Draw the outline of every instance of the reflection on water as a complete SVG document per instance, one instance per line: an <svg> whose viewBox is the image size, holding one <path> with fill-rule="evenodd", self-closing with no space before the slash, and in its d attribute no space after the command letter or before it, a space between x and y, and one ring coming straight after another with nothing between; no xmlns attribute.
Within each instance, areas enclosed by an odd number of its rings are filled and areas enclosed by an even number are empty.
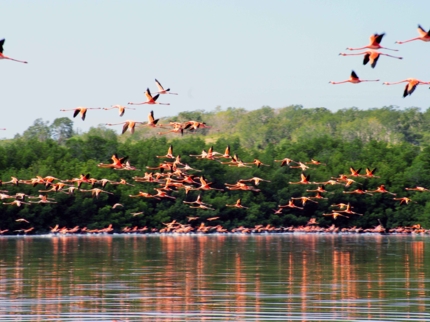
<svg viewBox="0 0 430 322"><path fill-rule="evenodd" d="M357 320L392 321L405 320L430 321L429 279L426 275L430 257L426 248L430 242L429 237L419 236L273 234L251 235L164 235L25 237L0 237L0 321L215 321L259 321L282 320L309 321L346 321Z"/></svg>

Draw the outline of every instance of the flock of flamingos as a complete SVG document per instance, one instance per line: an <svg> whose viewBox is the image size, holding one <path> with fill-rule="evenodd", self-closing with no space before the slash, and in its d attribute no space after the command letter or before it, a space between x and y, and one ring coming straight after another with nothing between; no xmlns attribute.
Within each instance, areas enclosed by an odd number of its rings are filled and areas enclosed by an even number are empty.
<svg viewBox="0 0 430 322"><path fill-rule="evenodd" d="M169 146L166 155L156 157L165 160L156 167L145 167L158 172L145 172L142 177L137 176L133 177L135 183L146 182L155 184L155 193L140 191L135 195L130 195L129 198L145 198L158 201L177 199L172 194L183 188L187 196L191 190L200 192L194 201L182 201L192 209L215 210L211 205L203 202L201 192L211 190L238 190L260 192L259 186L261 182L271 182L258 177L245 178L233 183L225 183L225 189L214 188L200 171L182 163L180 155L174 155L173 146ZM360 169L350 168L350 173L337 175L322 182L311 182L307 170L324 164L317 160L295 161L287 157L281 160L273 160L282 166L301 170L300 181L288 183L309 186L313 185L314 189L306 189L308 195L289 199L288 203L273 210L275 214L282 214L285 208L301 211L310 203L318 203L329 192L324 188L329 185L342 185L344 194L370 195L377 194L392 195L393 202L398 202L405 205L414 202L407 196L398 197L381 185L373 190L363 190L358 187L361 183L355 180L376 178L374 169L366 168L363 174ZM55 204L56 200L47 196L51 193L63 193L67 194L84 193L91 193L94 198L98 198L100 194L114 194L103 189L108 185L135 185L122 180L116 182L106 179L91 178L89 174L81 174L78 178L61 179L50 176L27 179L12 177L10 181L0 183L3 187L25 185L41 185L46 188L39 190L40 196L31 196L20 192L10 196L7 190L0 190L0 200L10 200L1 204L17 207L34 204ZM220 222L219 217L200 218L196 216L188 216L187 224L174 221L163 224L165 228L159 229L143 227L125 227L120 231L124 233L165 232L187 233L192 232L228 232L221 224L210 226L211 221ZM319 227L316 218L311 218L306 226L294 227L278 227L258 225L254 227L240 227L229 230L233 232L247 233L256 232L337 232L341 231L358 233L363 232L386 233L386 229L381 224L371 229L364 229L355 227L339 229L334 224L328 228ZM155 119L151 110L147 122L129 121L105 124L110 126L123 124L122 134L128 130L133 134L137 125L168 130L157 134L177 133L181 135L186 131L194 132L209 127L206 123L190 120L186 122L171 122L167 124L158 124L159 119ZM219 162L231 167L259 168L269 166L257 159L252 162L244 162L235 154L231 154L229 145L222 154L211 147L198 155L189 155L199 160L207 160L211 162ZM363 65L369 63L374 69L380 56L385 56L402 59L402 57L389 55L376 50L382 49L398 51L380 46L384 34L371 34L369 45L358 48L346 48L350 50L366 50L359 53L351 54L339 53L343 56L356 55L364 55ZM159 81L155 79L157 90L154 96L148 88L145 93L146 101L137 103L129 102L128 105L171 105L157 101L160 96L166 94L179 95L163 88ZM357 216L364 215L354 211L350 203L331 204L331 211L322 215L334 218ZM120 157L115 154L109 164L99 163L99 167L117 170L140 171L129 163L128 157ZM114 230L111 224L107 228L90 230L85 227L61 228L58 225L50 228L51 233L110 233ZM401 81L382 84L387 85L406 83L403 95L405 97L413 93L418 85L430 84L414 78L408 78ZM401 227L388 231L399 233L430 233L417 224L410 227ZM418 37L396 43L401 44L417 40L430 42L430 34L418 24ZM361 80L353 70L350 79L338 82L331 81L330 84L340 84L349 82L355 84L362 82L380 80ZM73 117L80 116L84 121L88 110L100 108L77 107L73 109ZM9 232L1 229L0 234L9 233L21 233L26 234L34 231L33 226ZM103 110L118 109L119 116L123 116L126 109L135 109L117 104ZM0 59L6 59L22 63L28 63L3 55L4 38L0 42ZM233 204L226 204L225 207L233 207L246 211L247 207L239 199ZM418 186L405 189L418 192L430 191L426 188ZM15 220L29 226L30 222L23 217ZM144 215L143 212L134 212L133 216ZM117 203L112 208L124 207L124 205ZM92 189L82 189L83 185ZM200 221L199 225L193 223Z"/></svg>

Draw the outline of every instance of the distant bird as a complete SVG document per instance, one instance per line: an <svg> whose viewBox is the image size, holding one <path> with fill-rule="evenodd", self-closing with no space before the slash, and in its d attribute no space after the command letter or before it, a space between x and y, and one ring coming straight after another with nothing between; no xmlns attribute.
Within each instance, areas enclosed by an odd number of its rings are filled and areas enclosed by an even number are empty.
<svg viewBox="0 0 430 322"><path fill-rule="evenodd" d="M101 109L100 107L98 108L90 108L82 107L78 107L74 109L62 109L59 111L74 111L73 117L75 118L78 114L80 114L83 121L84 120L86 116L87 110L94 109Z"/></svg>
<svg viewBox="0 0 430 322"><path fill-rule="evenodd" d="M403 197L401 198L393 198L393 200L398 200L400 201L400 205L405 204L409 204L407 203L412 202L417 203L413 201L409 198L407 197Z"/></svg>
<svg viewBox="0 0 430 322"><path fill-rule="evenodd" d="M120 207L124 207L124 205L119 203L116 203L112 206L112 210L113 209Z"/></svg>
<svg viewBox="0 0 430 322"><path fill-rule="evenodd" d="M423 81L413 78L408 78L406 79L401 81L395 82L384 82L383 85L392 85L407 82L408 84L407 83L404 89L403 96L404 97L405 97L412 94L415 90L418 85L426 85L430 84L430 82L427 82Z"/></svg>
<svg viewBox="0 0 430 322"><path fill-rule="evenodd" d="M328 83L335 84L340 84L349 82L350 83L357 84L363 82L375 82L379 81L379 79L373 80L361 80L354 71L352 71L350 76L348 80L346 80L338 82L331 81Z"/></svg>
<svg viewBox="0 0 430 322"><path fill-rule="evenodd" d="M350 50L370 49L383 49L395 51L399 51L396 49L391 49L384 47L381 46L380 43L385 34L385 33L380 34L374 33L376 34L371 35L369 41L370 39L370 43L366 46L358 48L351 48L349 47L345 49Z"/></svg>
<svg viewBox="0 0 430 322"><path fill-rule="evenodd" d="M108 110L116 108L118 109L119 115L121 118L124 115L125 111L125 109L130 109L135 110L135 108L126 107L121 105L113 105L109 108L103 108L103 110Z"/></svg>
<svg viewBox="0 0 430 322"><path fill-rule="evenodd" d="M130 215L137 216L142 214L145 212L134 212L129 214L132 214Z"/></svg>
<svg viewBox="0 0 430 322"><path fill-rule="evenodd" d="M147 125L151 127L156 127L159 120L160 119L154 119L154 115L153 111L150 111L149 115L148 113L148 122L143 124L146 125Z"/></svg>
<svg viewBox="0 0 430 322"><path fill-rule="evenodd" d="M0 130L6 130L6 128L0 128Z"/></svg>
<svg viewBox="0 0 430 322"><path fill-rule="evenodd" d="M369 61L370 63L372 68L375 68L378 60L381 55L399 59L403 59L403 57L394 56L386 54L373 50L369 50L364 52L359 53L351 54L340 53L339 55L344 56L360 55L364 55L363 64L364 65L366 65Z"/></svg>
<svg viewBox="0 0 430 322"><path fill-rule="evenodd" d="M3 52L4 49L3 48L4 42L5 44L5 39L1 39L0 42L0 59L6 59L18 62L25 63L27 64L27 61L25 61L14 59L10 57L4 55Z"/></svg>
<svg viewBox="0 0 430 322"><path fill-rule="evenodd" d="M112 123L106 123L106 125L111 126L117 125L124 124L123 127L121 134L123 134L129 129L132 135L133 133L134 135L135 129L136 124L143 124L143 122L134 121L130 120L128 120L123 122L111 124Z"/></svg>
<svg viewBox="0 0 430 322"><path fill-rule="evenodd" d="M162 103L156 102L160 94L158 94L154 96L152 96L150 91L148 87L145 93L145 97L146 96L147 100L146 102L136 103L130 102L127 104L132 105L140 105L147 104L154 105L152 104L166 105L170 105L170 103Z"/></svg>
<svg viewBox="0 0 430 322"><path fill-rule="evenodd" d="M178 95L178 93L174 93L170 92L170 88L166 89L164 89L160 82L156 79L155 78L156 85L158 89L158 93L157 91L156 94L167 94Z"/></svg>
<svg viewBox="0 0 430 322"><path fill-rule="evenodd" d="M246 207L241 204L241 199L238 199L235 204L229 205L231 204L226 204L226 207L230 207L241 208L247 209L250 207Z"/></svg>
<svg viewBox="0 0 430 322"><path fill-rule="evenodd" d="M428 32L423 29L419 24L418 27L418 32L420 36L418 37L403 41L396 41L397 44L402 44L407 42L416 41L414 40L419 40L423 41L428 42L430 41L430 29Z"/></svg>
<svg viewBox="0 0 430 322"><path fill-rule="evenodd" d="M29 221L23 218L20 218L15 220L16 222L20 222L31 223Z"/></svg>

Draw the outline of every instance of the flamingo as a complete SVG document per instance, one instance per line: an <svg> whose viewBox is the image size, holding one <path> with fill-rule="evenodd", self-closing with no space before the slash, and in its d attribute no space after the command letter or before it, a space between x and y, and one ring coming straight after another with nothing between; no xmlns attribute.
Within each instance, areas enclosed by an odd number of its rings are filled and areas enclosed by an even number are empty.
<svg viewBox="0 0 430 322"><path fill-rule="evenodd" d="M418 32L420 36L418 37L403 41L397 41L394 43L401 44L408 42L417 40L421 40L427 42L429 42L430 40L430 29L427 33L418 23Z"/></svg>
<svg viewBox="0 0 430 322"><path fill-rule="evenodd" d="M27 220L23 218L20 218L15 220L17 222L24 222L29 224L30 222Z"/></svg>
<svg viewBox="0 0 430 322"><path fill-rule="evenodd" d="M405 87L403 94L403 97L405 97L412 94L415 90L418 85L425 85L430 84L430 82L426 82L413 78L408 78L406 79L401 81L395 82L384 82L383 85L392 85L406 82L408 83Z"/></svg>
<svg viewBox="0 0 430 322"><path fill-rule="evenodd" d="M14 59L10 57L6 56L3 53L3 49L4 51L3 47L5 40L6 39L1 39L0 42L0 59L6 59L14 61L23 63L27 64L29 62L25 61Z"/></svg>
<svg viewBox="0 0 430 322"><path fill-rule="evenodd" d="M249 209L249 207L246 207L241 204L241 199L238 199L235 204L232 205L226 204L227 207L231 207L240 208Z"/></svg>
<svg viewBox="0 0 430 322"><path fill-rule="evenodd" d="M147 125L151 127L156 127L159 120L160 119L154 119L154 115L153 111L150 111L149 115L148 113L148 122L144 124Z"/></svg>
<svg viewBox="0 0 430 322"><path fill-rule="evenodd" d="M365 173L364 177L371 178L379 178L379 176L375 176L374 173L376 172L377 168L374 168L372 171L370 168L366 168L366 175Z"/></svg>
<svg viewBox="0 0 430 322"><path fill-rule="evenodd" d="M373 190L367 190L364 192L375 193L387 193L392 195L396 195L396 193L394 193L390 192L385 189L385 185L380 185L377 189Z"/></svg>
<svg viewBox="0 0 430 322"><path fill-rule="evenodd" d="M19 207L23 204L31 205L30 204L30 203L17 200L14 200L14 201L6 203L7 202L3 202L4 205L17 205L15 206Z"/></svg>
<svg viewBox="0 0 430 322"><path fill-rule="evenodd" d="M154 105L152 104L166 105L170 105L170 103L160 103L155 101L159 98L159 94L152 96L150 91L148 87L145 93L145 97L146 96L147 100L146 102L136 103L130 102L127 104L132 105L140 105L147 104Z"/></svg>
<svg viewBox="0 0 430 322"><path fill-rule="evenodd" d="M260 167L261 166L271 166L267 164L265 164L259 160L257 159L253 159L255 160L251 163L248 164L255 164L259 169Z"/></svg>
<svg viewBox="0 0 430 322"><path fill-rule="evenodd" d="M313 183L309 181L310 177L310 175L307 175L307 176L303 173L301 173L301 180L298 182L288 182L291 184L310 184Z"/></svg>
<svg viewBox="0 0 430 322"><path fill-rule="evenodd" d="M128 156L118 158L117 154L113 154L111 158L113 162L114 163L108 164L99 163L97 166L99 167L106 168L122 168L124 167L124 163L128 158ZM103 183L102 186L104 187L108 181L109 183L110 181L106 179L103 179L107 181L105 182L101 182Z"/></svg>
<svg viewBox="0 0 430 322"><path fill-rule="evenodd" d="M339 82L330 81L329 83L334 84L340 84L350 82L348 83L357 84L363 82L371 82L375 81L375 82L379 81L379 79L373 80L361 80L357 75L353 69L351 73L351 74L348 80L341 81ZM305 162L308 164L313 164L311 163ZM316 164L315 162L314 164Z"/></svg>
<svg viewBox="0 0 430 322"><path fill-rule="evenodd" d="M178 95L178 93L174 93L170 92L170 88L166 89L164 89L160 82L156 79L155 78L156 85L158 89L158 93L157 91L156 94L167 94Z"/></svg>
<svg viewBox="0 0 430 322"><path fill-rule="evenodd" d="M300 200L302 201L302 205L305 206L305 204L309 201L314 203L318 203L318 202L311 199L313 197L309 197L303 196L301 197L291 198L291 200Z"/></svg>
<svg viewBox="0 0 430 322"><path fill-rule="evenodd" d="M106 123L106 125L111 126L115 125L124 124L123 126L122 133L120 134L124 134L127 130L128 129L130 129L131 134L134 134L135 130L136 123L137 124L143 124L143 122L134 121L130 120L126 120L128 121L112 124L110 123Z"/></svg>
<svg viewBox="0 0 430 322"><path fill-rule="evenodd" d="M0 128L0 130L6 130L6 128Z"/></svg>
<svg viewBox="0 0 430 322"><path fill-rule="evenodd" d="M155 156L158 158L169 158L173 159L176 157L173 154L173 147L171 144L168 149L167 154L163 156Z"/></svg>
<svg viewBox="0 0 430 322"><path fill-rule="evenodd" d="M417 203L413 201L409 198L407 197L403 197L401 198L393 198L393 200L398 200L400 201L400 205L405 204L409 204L407 203L412 202Z"/></svg>
<svg viewBox="0 0 430 322"><path fill-rule="evenodd" d="M103 108L103 110L108 110L117 108L118 110L120 118L121 117L124 115L125 111L125 109L130 109L135 110L135 108L126 107L121 105L113 105L109 108Z"/></svg>
<svg viewBox="0 0 430 322"><path fill-rule="evenodd" d="M258 177L252 177L254 178L246 179L240 179L239 182L247 182L254 181L254 183L256 186L259 185L260 181L271 182L270 180L266 180Z"/></svg>
<svg viewBox="0 0 430 322"><path fill-rule="evenodd" d="M289 204L283 205L278 205L278 208L295 208L303 210L304 209L303 207L299 207L295 205L293 200L291 198L288 203Z"/></svg>
<svg viewBox="0 0 430 322"><path fill-rule="evenodd" d="M185 201L183 201L183 203L188 204L196 204L200 205L213 206L210 204L208 204L201 201L201 195L199 194L196 200L191 202Z"/></svg>
<svg viewBox="0 0 430 322"><path fill-rule="evenodd" d="M369 50L364 52L359 53L351 54L340 53L339 55L343 56L360 55L364 55L363 64L364 65L366 65L370 60L371 67L374 68L375 68L378 60L381 55L399 59L403 59L403 57L395 56L390 55L373 50Z"/></svg>
<svg viewBox="0 0 430 322"><path fill-rule="evenodd" d="M396 49L392 49L384 47L381 46L380 43L385 34L385 33L380 34L374 33L376 34L371 35L369 41L370 39L370 43L367 45L363 47L357 48L353 48L349 47L345 49L349 50L353 50L370 49L383 49L395 51L399 51Z"/></svg>
<svg viewBox="0 0 430 322"><path fill-rule="evenodd" d="M76 107L78 108L72 109L62 109L59 111L74 111L73 117L75 118L79 113L84 121L86 116L87 110L96 109L101 109L100 107L96 108Z"/></svg>
<svg viewBox="0 0 430 322"><path fill-rule="evenodd" d="M211 210L216 210L213 208L211 208L207 206L203 205L200 205L196 206L190 206L190 208L198 209ZM207 220L209 220L209 221L218 219L220 217L216 217L216 219L212 219L208 218Z"/></svg>
<svg viewBox="0 0 430 322"><path fill-rule="evenodd" d="M338 210L339 213L354 214L361 216L363 216L363 214L360 214L353 211L350 209L352 208L349 203L346 205L346 209L344 210Z"/></svg>
<svg viewBox="0 0 430 322"><path fill-rule="evenodd" d="M430 191L430 189L425 188L420 186L416 186L415 188L405 188L405 190L412 191L419 191L421 192L426 191Z"/></svg>
<svg viewBox="0 0 430 322"><path fill-rule="evenodd" d="M82 189L79 191L86 192L91 192L92 194L93 199L94 197L98 199L100 194L103 193L104 193L108 194L113 195L113 193L96 188L92 188L94 189L86 190Z"/></svg>
<svg viewBox="0 0 430 322"><path fill-rule="evenodd" d="M139 190L139 194L137 195L129 195L129 197L135 198L140 197L149 198L153 198L158 200L162 200L155 195L152 195L148 193L140 191Z"/></svg>
<svg viewBox="0 0 430 322"><path fill-rule="evenodd" d="M297 162L293 160L288 158L285 158L281 160L273 160L276 162L281 162L281 166L280 164L281 167L287 165L289 166L291 162L297 163Z"/></svg>
<svg viewBox="0 0 430 322"><path fill-rule="evenodd" d="M336 219L339 216L349 218L348 216L343 215L338 212L333 212L329 214L323 214L323 216L331 216L334 218L332 219Z"/></svg>

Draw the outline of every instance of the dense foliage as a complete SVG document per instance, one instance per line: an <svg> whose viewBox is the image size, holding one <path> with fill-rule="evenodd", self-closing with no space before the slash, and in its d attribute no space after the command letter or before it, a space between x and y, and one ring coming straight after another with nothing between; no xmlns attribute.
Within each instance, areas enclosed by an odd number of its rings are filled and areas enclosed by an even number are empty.
<svg viewBox="0 0 430 322"><path fill-rule="evenodd" d="M97 199L91 197L91 193L77 192L72 195L50 192L48 196L55 198L56 204L37 204L17 206L0 204L0 228L12 231L33 225L36 232L45 232L55 225L71 227L78 225L99 228L112 224L117 230L127 226L163 227L162 223L174 220L185 223L190 215L200 217L195 226L209 217L220 216L216 222L228 228L243 226L252 227L257 224L271 224L277 226L304 225L312 217L316 217L320 226L330 226L333 222L340 227L350 226L373 227L381 221L385 227L408 226L419 223L425 227L430 228L430 192L406 192L405 187L430 187L430 148L429 143L430 109L423 113L417 108L402 110L390 107L363 111L353 108L332 112L324 108L304 109L298 105L281 109L263 108L253 111L233 107L226 110L183 112L167 121L184 121L192 119L205 122L213 127L190 134L158 136L156 129L144 127L137 129L134 135L126 134L119 136L112 130L100 127L79 135L73 133L73 122L67 118L57 119L50 125L39 118L27 131L13 139L0 142L0 178L6 183L12 176L24 181L39 176L52 176L65 180L89 173L92 178L118 181L122 178L133 185L107 185L104 189L115 194L103 194ZM204 202L211 204L215 210L190 209L183 200L195 200L199 192L191 190L187 196L183 190L170 192L177 200L158 200L128 197L141 191L152 193L159 184L134 182L132 176L143 176L147 166L156 166L162 161L155 156L165 155L170 143L174 148L174 154L182 155L182 162L200 170L214 187L225 190L201 192ZM316 185L295 185L288 182L299 182L301 170L285 167L273 161L284 158L305 162L315 158L327 165L310 166L306 172L314 182L322 182L343 174L350 174L349 168L377 168L377 178L354 178L358 182L348 189L341 185L325 186L329 192L317 203L307 203L303 210L286 208L280 216L272 211L280 204L286 204L290 198L313 194L305 189L315 189ZM256 158L271 167L236 168L210 160L199 160L188 155L197 154L211 146L222 154L227 145L245 162L251 162ZM255 176L269 180L258 185L262 192L242 191L229 191L224 184ZM114 152L120 156L129 156L130 163L140 171L121 171L96 167L99 162L108 163ZM400 205L390 194L358 195L345 195L342 191L355 189L374 190L381 184L399 197L409 196L414 202ZM322 214L332 212L331 204L350 202L355 211L364 215L333 219ZM44 186L2 184L3 192L12 195L19 192L37 196ZM225 204L234 204L239 197L248 209L227 208ZM144 211L142 216L131 216L132 212ZM121 203L125 207L111 208L115 203ZM24 217L30 224L15 221ZM84 189L92 188L83 184Z"/></svg>

